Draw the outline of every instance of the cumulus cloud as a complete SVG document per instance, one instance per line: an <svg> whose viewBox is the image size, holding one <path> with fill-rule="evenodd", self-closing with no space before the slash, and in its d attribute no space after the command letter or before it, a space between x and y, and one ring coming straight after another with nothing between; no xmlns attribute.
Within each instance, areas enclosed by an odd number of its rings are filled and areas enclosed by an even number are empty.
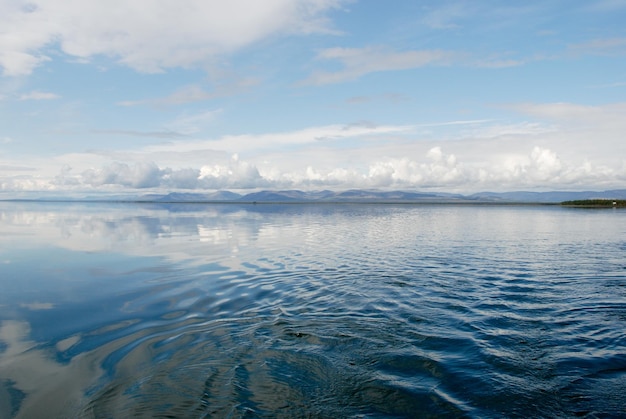
<svg viewBox="0 0 626 419"><path fill-rule="evenodd" d="M458 191L464 193L486 190L510 190L534 188L588 188L591 181L596 187L613 188L626 180L626 162L620 167L611 167L586 160L582 162L566 161L554 150L539 146L533 146L524 153L514 153L495 161L473 161L448 152L439 146L429 148L423 155L399 157L376 157L368 162L347 163L339 167L327 167L315 162L299 167L290 168L273 166L260 168L255 161L242 159L235 154L226 159L189 167L171 167L150 161L123 162L119 161L83 170L74 170L67 166L63 167L54 179L48 180L32 175L0 177L0 190L101 190L105 191L140 190L241 190L291 188L309 189L326 188L338 189L367 188Z"/></svg>
<svg viewBox="0 0 626 419"><path fill-rule="evenodd" d="M535 180L549 180L560 174L562 167L560 159L553 151L539 147L534 147L530 155L530 162L529 169Z"/></svg>
<svg viewBox="0 0 626 419"><path fill-rule="evenodd" d="M154 162L141 163L137 163L131 166L125 163L116 162L108 166L97 170L94 169L86 171L82 174L82 182L91 186L114 185L136 188L146 188L159 186L162 175L162 171Z"/></svg>
<svg viewBox="0 0 626 419"><path fill-rule="evenodd" d="M267 187L271 185L271 182L261 176L256 166L250 163L244 161L240 161L237 155L233 155L232 159L226 164L205 165L200 170L200 174L198 179L203 188L210 189L238 189L262 187Z"/></svg>
<svg viewBox="0 0 626 419"><path fill-rule="evenodd" d="M247 189L265 186L271 186L271 182L261 176L255 165L245 161L240 161L237 155L233 155L230 160L211 164L205 164L198 168L182 168L160 167L154 162L114 162L98 168L92 168L76 173L68 166L63 167L47 189L61 186L76 189L92 188L109 190L114 189L186 189L190 190L239 189Z"/></svg>
<svg viewBox="0 0 626 419"><path fill-rule="evenodd" d="M421 158L402 157L373 159L365 168L357 164L331 168L316 167L312 164L299 169L281 169L276 167L259 169L254 162L243 160L235 154L228 159L195 167L178 168L160 167L155 162L113 163L98 169L89 169L75 174L66 166L52 184L76 189L87 188L121 189L200 190L278 188L328 188L339 189L360 188L454 190L464 192L484 190L508 190L540 186L557 188L583 186L591 179L598 184L604 184L609 187L626 178L626 165L620 169L612 169L586 161L579 164L571 162L565 163L556 152L547 148L535 146L526 154L513 154L496 163L463 161L454 154L445 152L440 146L430 148Z"/></svg>
<svg viewBox="0 0 626 419"><path fill-rule="evenodd" d="M141 72L153 73L174 67L190 67L206 65L217 55L232 52L276 33L302 34L331 31L324 13L343 4L343 0L233 0L226 2L215 0L190 0L183 3L173 0L158 1L138 0L130 2L122 0L100 1L33 0L4 2L0 5L0 65L7 76L28 75L39 65L54 56L53 49L58 48L67 55L85 60L98 55L114 57L120 63Z"/></svg>
<svg viewBox="0 0 626 419"><path fill-rule="evenodd" d="M453 186L470 174L458 163L455 154L445 154L440 147L433 147L425 155L426 161L418 162L405 157L378 161L370 165L367 176L367 182L370 186L381 187L411 187L411 185L419 185L424 188L436 187L444 185Z"/></svg>

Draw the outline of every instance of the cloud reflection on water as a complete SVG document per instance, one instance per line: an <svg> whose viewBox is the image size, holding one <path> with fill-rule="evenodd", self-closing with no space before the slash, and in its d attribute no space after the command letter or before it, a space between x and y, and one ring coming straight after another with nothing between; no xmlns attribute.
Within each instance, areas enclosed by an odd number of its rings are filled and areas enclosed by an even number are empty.
<svg viewBox="0 0 626 419"><path fill-rule="evenodd" d="M544 389L560 392L550 377L562 354L578 351L581 360L596 352L619 361L620 337L611 327L598 331L597 322L580 310L595 304L599 318L607 307L620 314L613 278L623 277L623 217L617 211L583 212L554 207L377 206L373 205L163 205L35 203L0 203L0 258L2 265L0 304L0 415L23 417L67 414L99 416L169 413L190 416L211 405L219 413L235 415L239 408L276 409L292 406L310 410L311 392L330 402L316 408L341 409L358 399L355 411L335 410L336 416L353 416L370 408L392 415L403 402L407 413L422 402L442 413L468 413L475 405L489 405L493 380L506 377L500 409L506 413L513 395L526 404L543 405ZM585 326L602 345L588 346L574 339L566 324ZM378 393L396 397L396 404L374 398ZM535 347L540 349L552 363L537 361ZM535 393L515 393L530 384L537 384ZM565 327L554 313L569 313ZM291 399L291 406L276 399L277 392ZM545 368L546 380L528 373Z"/></svg>

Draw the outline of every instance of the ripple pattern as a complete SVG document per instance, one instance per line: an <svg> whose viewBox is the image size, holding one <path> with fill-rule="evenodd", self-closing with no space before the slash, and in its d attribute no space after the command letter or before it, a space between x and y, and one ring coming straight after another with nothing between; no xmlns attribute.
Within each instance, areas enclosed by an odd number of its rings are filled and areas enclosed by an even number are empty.
<svg viewBox="0 0 626 419"><path fill-rule="evenodd" d="M183 260L167 262L167 269L125 273L131 284L108 299L113 314L79 333L80 338L68 342L69 332L53 338L57 362L69 363L86 356L99 372L86 389L84 398L71 407L74 416L99 418L118 417L338 418L437 417L626 417L626 391L626 212L573 213L564 209L489 207L301 206L236 216L239 223L254 223L256 232L208 246L191 234ZM18 405L11 407L16 417L26 417Z"/></svg>

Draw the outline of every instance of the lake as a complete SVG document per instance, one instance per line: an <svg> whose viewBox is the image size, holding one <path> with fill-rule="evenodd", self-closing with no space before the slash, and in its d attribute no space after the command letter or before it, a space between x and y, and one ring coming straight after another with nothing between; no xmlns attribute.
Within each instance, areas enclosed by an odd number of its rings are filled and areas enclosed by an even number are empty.
<svg viewBox="0 0 626 419"><path fill-rule="evenodd" d="M626 209L568 209L557 206L297 204L291 205L66 203L0 202L0 418L226 417L231 418L574 417L626 417Z"/></svg>

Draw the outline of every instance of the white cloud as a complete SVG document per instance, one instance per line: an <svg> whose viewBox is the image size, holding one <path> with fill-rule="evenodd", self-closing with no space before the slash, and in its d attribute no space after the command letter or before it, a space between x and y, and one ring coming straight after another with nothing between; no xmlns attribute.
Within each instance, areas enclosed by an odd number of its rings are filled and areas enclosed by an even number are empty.
<svg viewBox="0 0 626 419"><path fill-rule="evenodd" d="M202 127L214 121L216 117L221 112L220 108L216 110L208 110L192 114L185 113L181 115L173 121L166 125L166 128L174 132L180 133L184 135L188 135L196 133L200 131Z"/></svg>
<svg viewBox="0 0 626 419"><path fill-rule="evenodd" d="M304 80L303 84L319 85L337 83L356 79L364 75L377 72L412 69L429 65L449 65L458 54L451 52L439 50L426 50L394 51L380 47L365 47L363 48L335 48L325 49L319 52L317 58L321 60L332 60L340 62L343 68L338 71L318 71L312 74L308 79Z"/></svg>
<svg viewBox="0 0 626 419"><path fill-rule="evenodd" d="M125 163L116 162L101 169L93 169L85 171L82 175L82 183L93 186L112 185L117 185L135 188L147 188L159 186L162 175L162 171L154 162L138 163L131 166Z"/></svg>
<svg viewBox="0 0 626 419"><path fill-rule="evenodd" d="M614 38L600 38L591 40L583 43L575 44L569 46L569 51L576 54L586 54L609 55L622 55L626 54L626 38L620 37Z"/></svg>
<svg viewBox="0 0 626 419"><path fill-rule="evenodd" d="M244 161L240 161L237 155L233 155L229 160L216 163L203 165L199 168L183 168L159 167L155 162L114 162L98 168L92 168L76 173L69 167L64 167L46 189L62 186L66 188L83 189L93 188L100 189L152 189L156 188L179 189L197 189L201 190L216 189L246 189L267 186L271 186L271 182L261 176L255 165Z"/></svg>
<svg viewBox="0 0 626 419"><path fill-rule="evenodd" d="M560 174L562 167L560 159L553 151L539 147L534 147L530 155L530 163L529 167L536 180L548 180Z"/></svg>
<svg viewBox="0 0 626 419"><path fill-rule="evenodd" d="M35 91L31 91L31 92L24 94L22 94L19 98L19 100L49 100L56 99L60 98L60 96L56 94L49 92Z"/></svg>
<svg viewBox="0 0 626 419"><path fill-rule="evenodd" d="M515 137L534 137L541 134L552 133L557 129L552 125L544 123L532 122L501 123L497 121L487 124L476 124L476 126L471 126L465 127L459 132L462 137L467 138L492 138Z"/></svg>
<svg viewBox="0 0 626 419"><path fill-rule="evenodd" d="M431 28L436 29L456 29L460 27L457 21L467 16L469 12L465 4L461 3L454 3L429 11L422 19L422 23Z"/></svg>
<svg viewBox="0 0 626 419"><path fill-rule="evenodd" d="M483 190L510 190L543 187L549 187L553 189L587 187L590 179L599 187L612 188L626 179L626 165L620 168L611 168L585 160L579 163L565 161L553 150L535 145L525 153L510 153L508 157L493 161L487 160L477 162L463 159L436 146L431 148L421 156L383 157L373 158L366 166L356 163L324 168L318 162L299 168L270 167L261 169L253 162L240 159L236 154L226 159L197 167L176 168L160 167L155 162L113 163L97 169L90 169L74 173L66 167L46 189L62 187L78 190L92 189L117 190L144 189L169 190L183 189L194 190L208 190L229 189L240 190L264 188L274 189L285 188L323 188L346 189L358 187L365 188L406 189L435 189L467 193ZM25 178L24 190L33 189L37 184ZM16 187L19 180L15 179L12 185L3 184L4 190L9 186Z"/></svg>
<svg viewBox="0 0 626 419"><path fill-rule="evenodd" d="M217 98L234 95L244 91L259 83L257 79L252 77L231 79L224 79L220 78L216 80L214 89L208 91L205 87L196 84L184 86L178 89L169 95L164 97L135 100L128 100L119 102L118 106L131 106L146 105L158 107L178 105L196 102L206 101Z"/></svg>
<svg viewBox="0 0 626 419"><path fill-rule="evenodd" d="M571 158L576 155L595 160L602 160L615 166L626 154L626 143L622 135L626 130L626 103L616 103L592 106L567 103L546 103L542 104L521 104L510 107L526 115L542 121L546 121L552 126L552 133L547 135L553 147L558 147Z"/></svg>
<svg viewBox="0 0 626 419"><path fill-rule="evenodd" d="M14 165L8 165L0 164L0 171L9 172L33 172L37 170L36 168L28 166Z"/></svg>
<svg viewBox="0 0 626 419"><path fill-rule="evenodd" d="M25 52L15 51L6 51L0 49L0 65L3 69L2 74L6 76L15 76L28 75L32 73L33 69L43 62L47 61L50 59L44 55L35 56ZM7 42L0 42L0 48L3 48L2 44Z"/></svg>
<svg viewBox="0 0 626 419"><path fill-rule="evenodd" d="M347 125L332 125L317 127L313 127L295 131L263 134L256 135L248 134L225 136L217 139L205 140L178 141L146 147L145 152L164 152L175 153L204 150L220 150L232 153L244 152L249 153L261 150L275 149L284 146L294 147L314 143L387 134L400 133L405 133L412 130L413 126L373 126L366 124L349 124Z"/></svg>
<svg viewBox="0 0 626 419"><path fill-rule="evenodd" d="M526 59L518 59L504 58L497 56L484 58L475 59L472 64L477 67L494 69L514 67L520 66L525 64L530 60Z"/></svg>
<svg viewBox="0 0 626 419"><path fill-rule="evenodd" d="M80 59L88 59L98 55L111 56L121 63L141 72L160 72L167 68L202 66L210 63L216 55L233 52L276 33L295 33L304 34L331 31L323 14L343 4L342 0L233 0L227 2L216 0L188 0L183 3L173 0L155 2L150 0L113 0L106 2L91 0L34 0L27 3L20 1L3 2L0 8L0 64L6 76L26 75L53 55L51 48L58 48L65 54Z"/></svg>
<svg viewBox="0 0 626 419"><path fill-rule="evenodd" d="M96 129L91 131L92 133L97 134L110 135L133 136L137 137L160 138L176 138L185 137L185 134L169 130L157 131L140 131L132 130L110 129Z"/></svg>
<svg viewBox="0 0 626 419"><path fill-rule="evenodd" d="M289 132L232 135L206 139L173 140L166 143L147 146L129 146L126 150L85 152L28 160L34 171L12 170L20 165L18 160L4 160L0 163L6 170L0 174L0 190L131 190L136 189L175 190L253 189L260 188L345 189L363 187L402 189L434 189L464 193L483 190L556 189L600 189L623 188L626 182L626 144L622 139L626 128L626 105L617 103L597 106L557 103L508 105L530 122L511 122L500 120L454 120L411 126L377 125L365 122L352 124L317 126ZM203 119L200 114L187 115L190 126ZM423 136L421 129L434 128Z"/></svg>
<svg viewBox="0 0 626 419"><path fill-rule="evenodd" d="M509 106L513 109L528 115L544 119L552 120L563 123L572 124L577 128L583 125L599 127L609 125L613 127L622 127L626 128L626 103L617 103L593 106L568 103L546 103L540 104L527 103Z"/></svg>
<svg viewBox="0 0 626 419"><path fill-rule="evenodd" d="M513 152L496 160L471 160L471 156L462 157L447 152L437 146L429 149L422 155L399 157L375 157L364 165L362 161L344 164L340 167L327 167L319 161L312 161L307 165L289 168L276 166L259 168L254 161L240 159L237 155L202 165L177 168L161 166L154 162L116 162L105 164L99 168L76 170L64 167L52 181L32 174L0 178L0 190L9 191L50 190L80 191L181 190L210 190L227 189L236 190L294 188L308 189L327 188L340 189L359 188L410 189L426 190L433 189L466 193L484 190L515 190L541 187L553 189L568 188L614 188L626 181L626 162L620 167L612 167L586 160L580 162L566 161L553 150L535 145L524 154Z"/></svg>
<svg viewBox="0 0 626 419"><path fill-rule="evenodd" d="M230 161L226 164L207 165L200 168L200 175L198 179L203 188L210 189L235 189L265 187L271 187L271 182L263 178L255 165L244 161L240 161L237 155L233 155Z"/></svg>

